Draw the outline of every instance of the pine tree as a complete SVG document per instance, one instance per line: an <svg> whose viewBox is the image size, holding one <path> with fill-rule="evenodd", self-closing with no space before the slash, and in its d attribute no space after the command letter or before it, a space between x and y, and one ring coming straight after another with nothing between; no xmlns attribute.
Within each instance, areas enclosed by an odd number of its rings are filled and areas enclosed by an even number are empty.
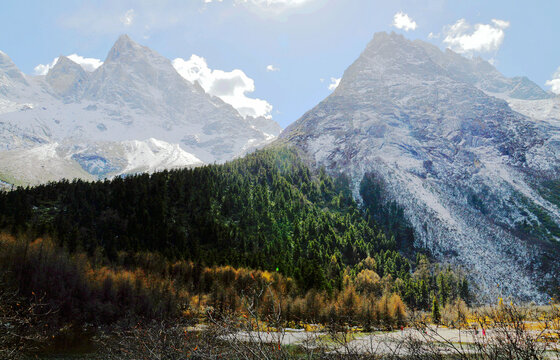
<svg viewBox="0 0 560 360"><path fill-rule="evenodd" d="M441 320L441 315L438 301L436 296L434 294L433 298L432 307L432 319L434 323L439 324Z"/></svg>
<svg viewBox="0 0 560 360"><path fill-rule="evenodd" d="M468 281L467 279L463 279L463 280L461 283L460 294L459 294L462 299L468 304L470 299L470 293Z"/></svg>

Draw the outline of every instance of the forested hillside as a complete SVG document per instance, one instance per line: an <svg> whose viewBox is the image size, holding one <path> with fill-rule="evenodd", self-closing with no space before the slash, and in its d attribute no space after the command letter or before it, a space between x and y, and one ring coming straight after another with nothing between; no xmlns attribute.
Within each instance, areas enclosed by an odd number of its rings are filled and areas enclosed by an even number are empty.
<svg viewBox="0 0 560 360"><path fill-rule="evenodd" d="M263 150L223 165L212 165L196 168L130 176L102 182L64 181L0 194L0 227L24 240L48 236L66 257L82 253L94 267L101 264L117 272L121 269L149 268L133 254L154 254L170 264L184 262L195 268L222 266L277 272L292 286L284 291L301 297L311 290L333 300L350 287L357 294L374 298L397 293L409 307L428 309L436 297L443 305L461 297L468 301L470 288L463 275L449 269L431 265L423 254L412 257L411 232L406 223L399 223L398 208L385 209L374 194L363 187L362 191L369 204L367 209L360 208L352 198L347 178L331 178L322 170L314 172L305 165L294 151L282 148ZM204 292L192 284L199 284L199 277L193 278L187 291ZM169 271L161 271L157 275L169 278ZM399 248L406 248L406 258ZM214 286L208 286L208 291L214 291Z"/></svg>

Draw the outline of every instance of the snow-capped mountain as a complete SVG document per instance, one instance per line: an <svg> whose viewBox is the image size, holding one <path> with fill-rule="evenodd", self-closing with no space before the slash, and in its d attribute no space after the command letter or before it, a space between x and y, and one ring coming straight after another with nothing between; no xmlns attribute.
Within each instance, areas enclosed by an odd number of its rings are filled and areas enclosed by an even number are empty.
<svg viewBox="0 0 560 360"><path fill-rule="evenodd" d="M471 271L485 296L493 302L498 295L543 301L545 288L556 281L559 268L557 257L560 241L560 200L551 194L551 186L560 185L560 119L558 115L558 100L526 78L505 78L492 65L480 59L469 59L421 41L410 41L397 34L377 33L360 57L346 70L337 90L282 133L279 141L296 145L316 166L324 166L332 172L345 172L354 179L356 196L364 173L372 172L385 183L388 199L399 203L414 228L417 245L430 249L438 258L463 265Z"/></svg>
<svg viewBox="0 0 560 360"><path fill-rule="evenodd" d="M61 56L45 76L28 76L23 74L5 53L0 53L0 150L0 180L22 184L34 184L56 179L78 177L87 179L109 177L139 171L148 171L226 161L268 142L278 135L281 129L272 119L243 117L230 105L206 93L197 83L193 84L179 75L169 60L150 49L139 45L123 34L114 44L103 64L93 72L88 72L67 57ZM10 159L19 159L18 167Z"/></svg>

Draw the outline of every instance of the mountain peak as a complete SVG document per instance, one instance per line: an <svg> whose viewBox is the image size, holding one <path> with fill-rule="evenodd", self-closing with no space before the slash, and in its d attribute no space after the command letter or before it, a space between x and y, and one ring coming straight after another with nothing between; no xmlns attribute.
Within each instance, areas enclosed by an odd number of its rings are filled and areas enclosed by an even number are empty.
<svg viewBox="0 0 560 360"><path fill-rule="evenodd" d="M402 34L398 34L393 31L390 32L390 33L383 31L374 33L373 39L370 42L370 44L375 43L380 43L390 41L408 41Z"/></svg>
<svg viewBox="0 0 560 360"><path fill-rule="evenodd" d="M398 34L394 32L386 33L388 32L376 32L373 37L366 47L365 52L369 52L376 51L383 48L388 47L395 48L397 49L403 47L407 43L411 42L402 35Z"/></svg>
<svg viewBox="0 0 560 360"><path fill-rule="evenodd" d="M129 34L121 34L117 40L117 42L135 42L127 35Z"/></svg>
<svg viewBox="0 0 560 360"><path fill-rule="evenodd" d="M397 33L377 32L364 51L355 63L347 69L342 79L340 89L346 88L351 83L355 83L359 87L363 87L363 81L371 80L375 77L379 79L400 79L411 76L426 81L433 81L437 75L442 80L446 78L463 83L468 83L489 94L496 94L515 99L535 100L552 97L536 84L527 78L507 78L496 69L492 64L480 57L468 58L449 49L442 50L437 46L421 40L412 41Z"/></svg>
<svg viewBox="0 0 560 360"><path fill-rule="evenodd" d="M7 54L0 50L0 63L3 63L6 57L7 58L9 59L9 56L8 58Z"/></svg>
<svg viewBox="0 0 560 360"><path fill-rule="evenodd" d="M0 52L0 73L3 73L13 80L24 83L27 83L23 74L7 54L1 51Z"/></svg>
<svg viewBox="0 0 560 360"><path fill-rule="evenodd" d="M88 75L84 69L78 64L67 57L60 55L54 67L50 69L45 78L46 80L56 92L56 93L65 97L69 96L73 97L77 97L80 95Z"/></svg>
<svg viewBox="0 0 560 360"><path fill-rule="evenodd" d="M127 54L128 55L144 51L144 49L147 49L133 41L127 34L122 34L117 40L109 52L105 61L106 62L114 61L123 58L128 58Z"/></svg>
<svg viewBox="0 0 560 360"><path fill-rule="evenodd" d="M134 41L126 34L121 34L115 43L114 46L117 46L123 48L130 47L138 44Z"/></svg>
<svg viewBox="0 0 560 360"><path fill-rule="evenodd" d="M0 50L0 64L10 63L13 64L12 60L11 60L7 54Z"/></svg>
<svg viewBox="0 0 560 360"><path fill-rule="evenodd" d="M62 55L60 56L59 56L55 66L50 69L49 72L50 73L54 71L59 71L63 69L67 69L69 68L77 70L80 69L84 71L82 67L78 64L66 56Z"/></svg>
<svg viewBox="0 0 560 360"><path fill-rule="evenodd" d="M442 53L438 48L431 49L426 42L408 40L402 35L395 33L378 32L374 34L373 38L357 60L347 69L337 90L338 95L344 89L358 91L364 88L365 84L372 81L377 83L381 79L401 79L404 75L429 80L445 71L433 61L431 53Z"/></svg>

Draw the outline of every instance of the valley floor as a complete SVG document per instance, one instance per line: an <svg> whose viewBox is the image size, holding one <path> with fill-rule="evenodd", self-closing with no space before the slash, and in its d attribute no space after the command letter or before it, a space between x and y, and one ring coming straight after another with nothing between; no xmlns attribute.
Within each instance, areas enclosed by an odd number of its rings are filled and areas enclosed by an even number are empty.
<svg viewBox="0 0 560 360"><path fill-rule="evenodd" d="M488 329L485 333L471 329L456 329L433 325L423 329L412 327L394 331L357 332L330 332L325 329L307 331L303 329L284 329L280 331L233 331L225 335L214 337L213 340L220 343L221 349L209 350L208 344L203 344L209 334L216 335L217 329L202 325L198 325L183 332L185 338L191 337L203 340L184 355L188 358L220 358L220 353L231 358L272 359L291 359L306 358L329 359L367 358L410 359L432 359L436 358L465 359L490 359L500 351L492 349L498 345L505 347L504 337L521 340L513 328L506 334L499 328ZM157 342L167 340L144 337L135 339L142 342L141 353L135 352L135 344L131 344L122 354L108 346L96 353L75 351L56 355L44 355L39 358L52 360L59 359L127 359L139 356L151 359L167 358L171 359L180 358L168 353L169 349L177 350L176 356L183 350L169 343L169 348L158 353ZM519 347L516 351L534 351L530 359L560 359L560 345L557 334L545 340L540 330L528 330L527 335L539 343L533 350L522 349L522 346L531 347L528 343L518 343ZM126 345L120 339L111 339L112 344ZM509 349L511 356L515 354L516 349ZM547 330L547 334L553 334L553 330ZM527 324L530 328L536 324ZM160 333L165 337L168 333Z"/></svg>

